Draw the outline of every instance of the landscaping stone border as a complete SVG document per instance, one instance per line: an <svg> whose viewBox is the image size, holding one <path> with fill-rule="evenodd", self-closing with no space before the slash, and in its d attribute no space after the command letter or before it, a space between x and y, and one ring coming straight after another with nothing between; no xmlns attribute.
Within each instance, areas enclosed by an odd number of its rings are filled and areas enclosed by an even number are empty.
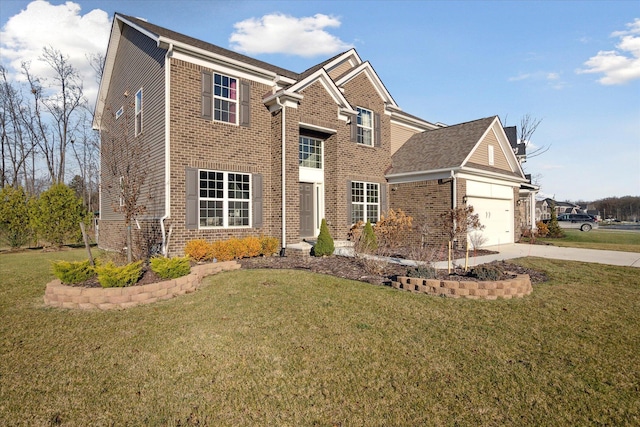
<svg viewBox="0 0 640 427"><path fill-rule="evenodd" d="M98 309L102 310L123 309L172 298L176 296L195 291L199 286L203 278L220 272L239 269L241 265L235 261L228 261L197 265L192 267L190 274L179 278L145 285L117 288L89 288L65 285L58 279L47 284L44 297L44 305L68 309Z"/></svg>
<svg viewBox="0 0 640 427"><path fill-rule="evenodd" d="M531 294L533 289L529 275L524 274L522 275L516 275L513 279L498 281L464 281L432 279L426 279L410 277L397 277L398 281L392 281L392 287L398 289L402 289L414 292L425 293L430 295L443 296L454 298L483 299L494 300L499 298L510 299L515 297L518 298Z"/></svg>

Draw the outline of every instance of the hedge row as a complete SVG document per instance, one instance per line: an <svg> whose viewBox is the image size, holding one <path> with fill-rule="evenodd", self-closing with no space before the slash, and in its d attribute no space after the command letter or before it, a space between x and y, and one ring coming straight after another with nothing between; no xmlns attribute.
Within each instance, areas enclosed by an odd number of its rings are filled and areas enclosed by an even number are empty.
<svg viewBox="0 0 640 427"><path fill-rule="evenodd" d="M223 241L208 242L202 239L193 240L188 242L185 248L185 254L197 262L214 260L223 261L260 256L270 256L278 252L279 244L278 239L271 237L246 237L242 239L234 238Z"/></svg>

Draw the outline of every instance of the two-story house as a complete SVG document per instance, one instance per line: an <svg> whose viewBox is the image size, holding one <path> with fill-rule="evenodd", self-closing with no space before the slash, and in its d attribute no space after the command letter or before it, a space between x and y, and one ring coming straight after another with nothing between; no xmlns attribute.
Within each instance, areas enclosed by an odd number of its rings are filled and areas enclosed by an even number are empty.
<svg viewBox="0 0 640 427"><path fill-rule="evenodd" d="M192 239L218 240L236 237L267 235L279 238L283 250L318 234L321 220L326 218L332 237L344 241L352 225L360 220L376 222L389 207L405 209L414 197L425 197L421 206L429 206L429 192L399 197L400 192L389 191L409 181L399 176L396 155L400 156L409 140L420 146L420 135L435 133L447 134L438 150L484 152L470 162L456 156L455 173L463 166L473 176L485 175L477 192L448 185L449 195L437 201L451 207L457 202L470 202L464 192L480 201L487 197L509 202L509 213L499 218L509 223L510 241L514 242L514 191L507 195L501 184L516 189L525 179L497 117L482 121L475 145L450 135L448 129L401 111L373 68L352 49L298 74L132 17L115 14L97 104L94 126L102 132L101 171L100 247L120 251L125 244L122 215L118 209L129 190L136 188L140 209L135 222L137 245L147 251L158 243L168 255L183 254L185 244ZM427 177L441 181L439 170ZM413 148L428 155L432 148ZM432 170L427 162L417 169ZM144 179L132 179L139 173Z"/></svg>

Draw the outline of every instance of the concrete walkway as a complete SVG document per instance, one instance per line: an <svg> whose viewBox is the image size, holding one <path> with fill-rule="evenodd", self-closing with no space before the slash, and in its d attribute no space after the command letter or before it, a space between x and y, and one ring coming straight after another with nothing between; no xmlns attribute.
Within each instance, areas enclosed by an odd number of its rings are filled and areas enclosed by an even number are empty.
<svg viewBox="0 0 640 427"><path fill-rule="evenodd" d="M500 252L496 254L474 257L470 253L469 262L469 266L473 266L498 260L505 260L529 256L554 259L586 262L622 266L627 266L640 268L640 253L585 249L539 245L521 244L512 244L485 248L491 250ZM447 269L447 261L435 263L435 267L439 269ZM456 265L464 266L465 259L459 259L454 261Z"/></svg>

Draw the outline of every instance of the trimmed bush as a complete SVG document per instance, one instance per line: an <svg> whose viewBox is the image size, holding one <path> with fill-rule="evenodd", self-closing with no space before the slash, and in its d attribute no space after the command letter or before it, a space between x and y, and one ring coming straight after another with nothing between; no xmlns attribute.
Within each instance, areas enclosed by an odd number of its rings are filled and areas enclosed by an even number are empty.
<svg viewBox="0 0 640 427"><path fill-rule="evenodd" d="M211 244L211 248L213 256L218 261L229 261L234 259L234 254L231 250L231 248L228 241L216 241Z"/></svg>
<svg viewBox="0 0 640 427"><path fill-rule="evenodd" d="M202 239L190 240L185 247L185 254L195 261L200 262L213 259L214 255L213 256L211 244Z"/></svg>
<svg viewBox="0 0 640 427"><path fill-rule="evenodd" d="M471 274L480 280L485 281L495 281L499 280L503 277L504 273L503 269L500 265L496 264L482 264L472 269Z"/></svg>
<svg viewBox="0 0 640 427"><path fill-rule="evenodd" d="M96 276L96 272L90 264L89 260L84 261L76 261L72 262L64 261L58 261L52 262L53 274L65 284L75 284L83 282Z"/></svg>
<svg viewBox="0 0 640 427"><path fill-rule="evenodd" d="M541 237L545 237L548 235L549 231L547 224L543 223L542 221L538 221L536 224L537 230L537 236Z"/></svg>
<svg viewBox="0 0 640 427"><path fill-rule="evenodd" d="M335 249L334 243L333 239L330 234L325 219L322 219L320 231L316 244L313 249L314 256L327 256L332 255Z"/></svg>
<svg viewBox="0 0 640 427"><path fill-rule="evenodd" d="M407 277L413 277L427 279L433 279L437 278L437 272L435 268L431 266L420 265L420 266L409 268L407 271Z"/></svg>
<svg viewBox="0 0 640 427"><path fill-rule="evenodd" d="M0 189L0 232L6 239L11 248L18 248L26 244L31 236L30 215L28 204L27 197L22 187L16 188L9 186Z"/></svg>
<svg viewBox="0 0 640 427"><path fill-rule="evenodd" d="M136 283L140 278L142 274L142 260L119 267L112 262L109 262L104 265L95 267L98 277L98 281L103 288L120 287L130 286Z"/></svg>
<svg viewBox="0 0 640 427"><path fill-rule="evenodd" d="M190 260L188 255L184 257L176 257L172 258L158 257L154 257L150 259L150 265L153 272L163 279L172 279L184 276L190 273Z"/></svg>
<svg viewBox="0 0 640 427"><path fill-rule="evenodd" d="M260 240L261 244L261 254L265 256L270 256L278 253L279 243L278 239L274 237L263 236Z"/></svg>
<svg viewBox="0 0 640 427"><path fill-rule="evenodd" d="M365 252L372 252L377 250L378 246L377 239L372 226L369 220L367 220L359 240L359 249Z"/></svg>
<svg viewBox="0 0 640 427"><path fill-rule="evenodd" d="M262 250L262 247L260 239L256 237L248 236L250 237L245 237L242 241L245 247L246 257L256 257L260 255Z"/></svg>
<svg viewBox="0 0 640 427"><path fill-rule="evenodd" d="M232 257L232 259L240 259L246 257L247 251L246 246L243 241L237 238L232 238L225 242L228 246L228 250Z"/></svg>

